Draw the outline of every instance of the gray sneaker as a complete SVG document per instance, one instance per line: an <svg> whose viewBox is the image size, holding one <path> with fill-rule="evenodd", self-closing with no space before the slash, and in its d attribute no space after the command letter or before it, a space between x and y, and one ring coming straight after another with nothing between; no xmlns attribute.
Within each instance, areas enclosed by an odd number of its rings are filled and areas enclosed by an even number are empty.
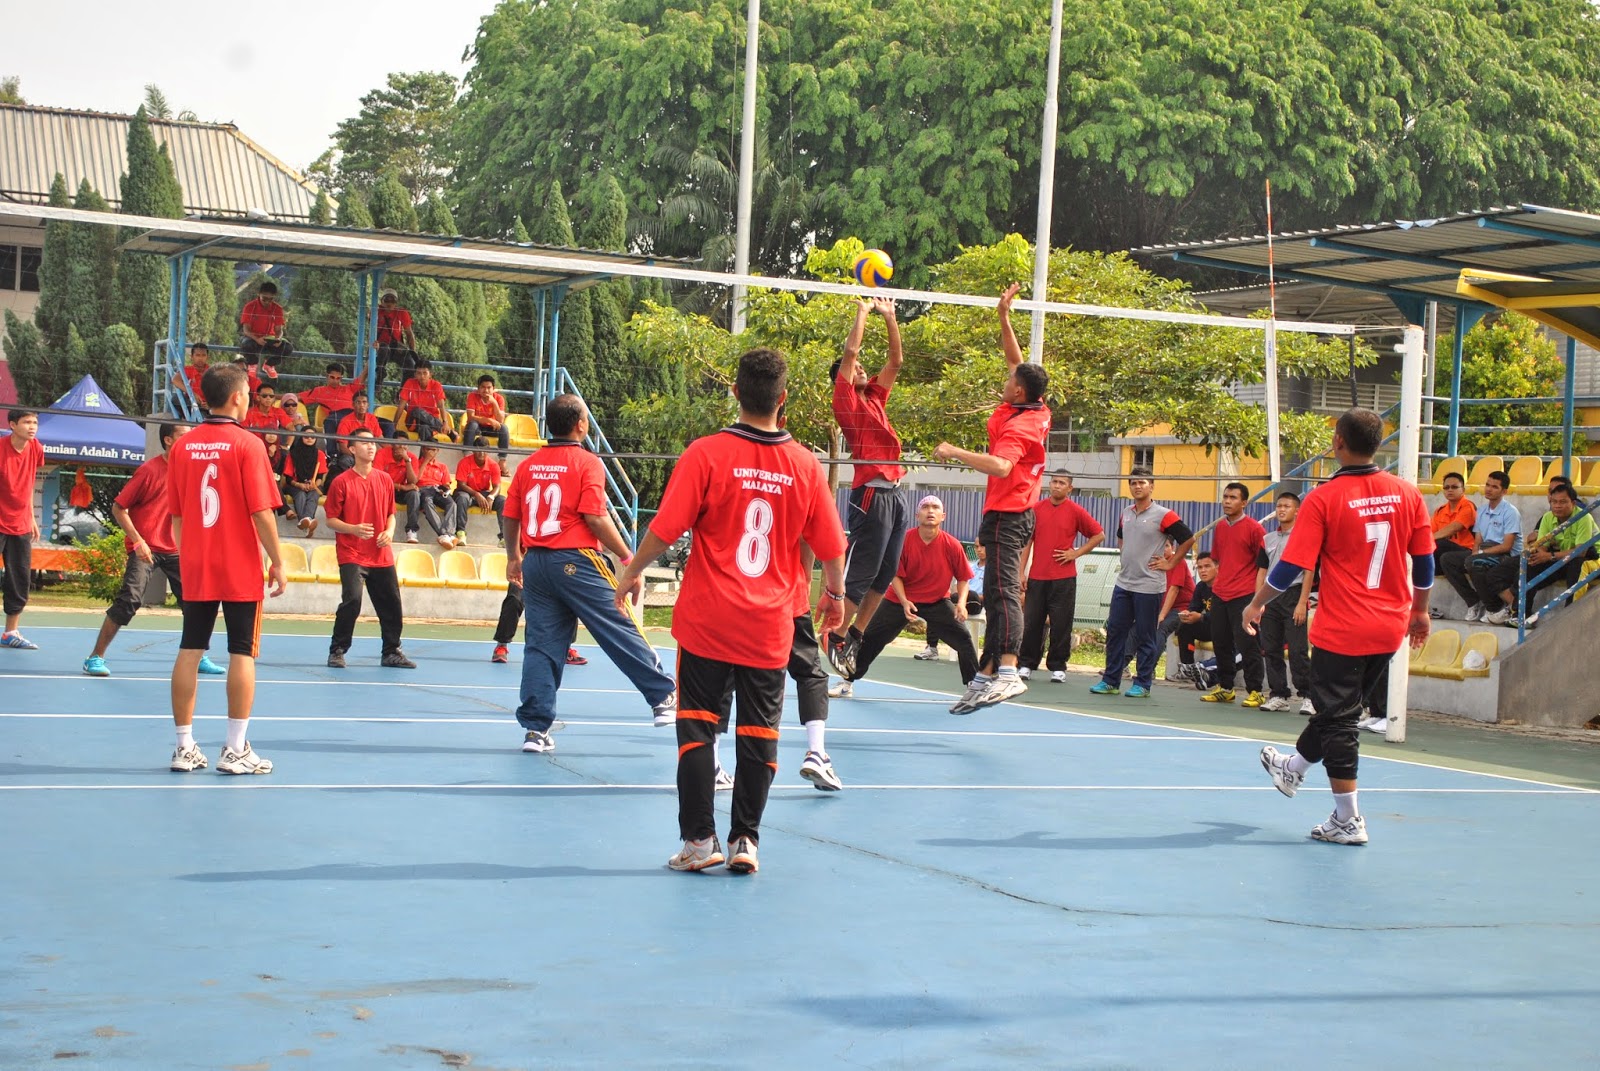
<svg viewBox="0 0 1600 1071"><path fill-rule="evenodd" d="M979 705L979 700L986 692L991 682L986 680L982 681L975 679L967 687L960 699L950 709L950 713L956 715L966 715L976 710Z"/></svg>
<svg viewBox="0 0 1600 1071"><path fill-rule="evenodd" d="M524 741L521 750L526 753L547 753L556 749L550 733L530 730L526 732Z"/></svg>
<svg viewBox="0 0 1600 1071"><path fill-rule="evenodd" d="M819 791L841 791L843 786L832 765L830 758L826 755L815 751L807 751L799 771L800 775L811 782Z"/></svg>
<svg viewBox="0 0 1600 1071"><path fill-rule="evenodd" d="M346 665L345 653L341 651L336 651L329 654L326 665L330 668L345 669Z"/></svg>
<svg viewBox="0 0 1600 1071"><path fill-rule="evenodd" d="M1363 816L1357 815L1346 821L1340 821L1335 812L1328 819L1312 828L1309 835L1313 839L1330 843L1356 846L1368 844L1368 838Z"/></svg>
<svg viewBox="0 0 1600 1071"><path fill-rule="evenodd" d="M1020 676L1010 677L1002 675L993 679L978 701L980 706L993 705L1019 696L1027 692L1028 684Z"/></svg>
<svg viewBox="0 0 1600 1071"><path fill-rule="evenodd" d="M398 649L382 657L381 664L384 668L416 669L416 664L405 655L402 651Z"/></svg>
<svg viewBox="0 0 1600 1071"><path fill-rule="evenodd" d="M725 857L717 837L714 834L701 840L685 840L680 851L669 859L667 866L675 871L693 872L724 864Z"/></svg>
<svg viewBox="0 0 1600 1071"><path fill-rule="evenodd" d="M1265 746L1260 753L1261 764L1271 777L1275 787L1285 796L1293 797L1304 780L1304 774L1291 770L1288 764L1291 756L1278 752L1274 747Z"/></svg>
<svg viewBox="0 0 1600 1071"><path fill-rule="evenodd" d="M218 761L217 770L220 774L241 775L270 774L274 768L272 762L254 752L250 744L246 741L242 752L236 752L224 746Z"/></svg>
<svg viewBox="0 0 1600 1071"><path fill-rule="evenodd" d="M714 791L719 792L733 790L735 783L735 777L723 767L718 765L714 774Z"/></svg>
<svg viewBox="0 0 1600 1071"><path fill-rule="evenodd" d="M662 727L673 725L676 721L677 711L677 695L675 690L659 703L652 706L653 726Z"/></svg>
<svg viewBox="0 0 1600 1071"><path fill-rule="evenodd" d="M175 748L169 769L174 772L188 772L207 768L209 762L197 745L191 745L187 748Z"/></svg>
<svg viewBox="0 0 1600 1071"><path fill-rule="evenodd" d="M853 698L853 684L849 681L842 681L829 689L827 694L831 698Z"/></svg>

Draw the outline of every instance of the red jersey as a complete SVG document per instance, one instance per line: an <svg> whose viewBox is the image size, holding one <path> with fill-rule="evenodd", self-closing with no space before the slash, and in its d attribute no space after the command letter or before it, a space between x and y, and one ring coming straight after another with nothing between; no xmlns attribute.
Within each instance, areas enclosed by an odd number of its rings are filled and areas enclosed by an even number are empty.
<svg viewBox="0 0 1600 1071"><path fill-rule="evenodd" d="M180 437L169 452L168 503L171 516L182 521L179 550L185 599L196 601L260 602L264 595L261 549L252 515L275 509L282 501L263 443L232 420L213 416Z"/></svg>
<svg viewBox="0 0 1600 1071"><path fill-rule="evenodd" d="M316 448L315 462L306 466L314 470L308 474L301 474L296 466L293 455L293 451L284 451L289 456L284 468L284 474L290 481L305 482L310 482L319 476L326 475L328 468L325 454L319 444Z"/></svg>
<svg viewBox="0 0 1600 1071"><path fill-rule="evenodd" d="M386 308L380 305L378 310L377 333L378 344L402 344L405 339L405 331L412 328L412 317L408 310L401 308Z"/></svg>
<svg viewBox="0 0 1600 1071"><path fill-rule="evenodd" d="M349 436L356 428L364 428L370 431L374 437L383 438L382 429L377 417L369 411L365 416L360 416L353 412L342 418L336 430L339 436ZM349 446L349 439L341 440L344 445Z"/></svg>
<svg viewBox="0 0 1600 1071"><path fill-rule="evenodd" d="M1103 532L1103 527L1080 505L1069 497L1058 504L1045 497L1034 504L1035 524L1033 539L1033 554L1028 576L1030 580L1053 580L1077 577L1076 560L1063 564L1054 559L1054 550L1071 549L1079 536L1090 538Z"/></svg>
<svg viewBox="0 0 1600 1071"><path fill-rule="evenodd" d="M408 412L412 408L418 408L438 419L442 419L441 415L446 403L444 387L438 380L430 380L425 386L413 377L407 380L403 386L399 396L402 412Z"/></svg>
<svg viewBox="0 0 1600 1071"><path fill-rule="evenodd" d="M701 657L753 668L780 669L788 664L793 638L793 609L811 581L798 549L803 540L822 561L843 555L846 543L827 480L814 456L785 432L770 432L737 425L691 443L677 462L650 530L669 544L691 528L695 545L687 564L671 631L681 647Z"/></svg>
<svg viewBox="0 0 1600 1071"><path fill-rule="evenodd" d="M127 512L133 528L145 542L152 554L173 554L176 550L171 529L171 522L167 499L168 465L166 456L156 456L142 464L116 497L115 502ZM125 535L125 547L131 555L136 541L129 535Z"/></svg>
<svg viewBox="0 0 1600 1071"><path fill-rule="evenodd" d="M1003 404L994 411L987 425L990 455L1014 462L1011 473L1005 477L988 476L983 510L1018 513L1028 510L1038 498L1045 458L1051 418L1050 410L1040 402L1019 404Z"/></svg>
<svg viewBox="0 0 1600 1071"><path fill-rule="evenodd" d="M376 536L387 531L395 511L394 485L389 476L375 465L365 478L352 468L336 476L329 487L324 504L324 511L329 520L337 519L350 524L367 523L373 525L374 535L369 539L341 532L335 534L337 560L341 564L354 564L369 568L389 567L394 564L392 546L378 544Z"/></svg>
<svg viewBox="0 0 1600 1071"><path fill-rule="evenodd" d="M436 458L427 462L420 462L415 465L419 487L437 487L448 488L451 482L450 472L447 466Z"/></svg>
<svg viewBox="0 0 1600 1071"><path fill-rule="evenodd" d="M1257 590L1258 558L1265 541L1265 531L1260 523L1243 513L1238 520L1231 522L1224 516L1214 528L1211 551L1217 566L1217 574L1212 586L1214 597L1226 601L1253 596Z"/></svg>
<svg viewBox="0 0 1600 1071"><path fill-rule="evenodd" d="M1320 563L1320 601L1310 627L1310 642L1316 647L1348 656L1391 654L1400 648L1407 633L1413 594L1410 557L1432 555L1435 547L1426 507L1414 485L1371 466L1343 469L1326 483L1312 490L1302 503L1282 560L1309 572Z"/></svg>
<svg viewBox="0 0 1600 1071"><path fill-rule="evenodd" d="M465 406L467 417L481 422L485 420L499 421L503 419L503 414L506 410L505 400L498 391L493 391L490 398L485 399L479 390L474 390L467 398Z"/></svg>
<svg viewBox="0 0 1600 1071"><path fill-rule="evenodd" d="M1166 574L1167 590L1177 589L1177 593L1171 605L1171 612L1186 610L1192 602L1195 586L1194 577L1186 560L1179 559Z"/></svg>
<svg viewBox="0 0 1600 1071"><path fill-rule="evenodd" d="M470 453L458 463L455 474L457 486L472 489L491 498L499 492L502 476L499 466L493 459L487 459L480 465Z"/></svg>
<svg viewBox="0 0 1600 1071"><path fill-rule="evenodd" d="M32 535L34 523L33 502L35 476L45 457L43 449L37 438L31 440L23 450L17 451L9 436L0 440L0 534L17 535Z"/></svg>
<svg viewBox="0 0 1600 1071"><path fill-rule="evenodd" d="M285 321L285 313L282 305L276 302L266 306L257 297L246 304L240 312L240 323L246 333L265 338L281 337Z"/></svg>
<svg viewBox="0 0 1600 1071"><path fill-rule="evenodd" d="M964 548L956 538L941 529L930 542L924 543L919 527L906 532L897 571L908 599L917 605L941 599L950 594L952 582L971 579L974 574ZM896 603L900 601L891 586L884 598Z"/></svg>
<svg viewBox="0 0 1600 1071"><path fill-rule="evenodd" d="M396 487L413 482L407 475L407 462L410 463L412 474L416 474L418 467L418 458L408 450L404 452L404 456L397 460L392 449L383 449L376 456L374 466L384 471Z"/></svg>
<svg viewBox="0 0 1600 1071"><path fill-rule="evenodd" d="M834 416L840 427L851 455L858 463L854 466L853 487L861 487L874 478L897 482L906 474L904 467L897 464L862 464L863 461L896 462L901 458L901 441L889 422L886 412L886 402L891 392L873 378L865 388L858 389L848 380L836 377L832 404Z"/></svg>
<svg viewBox="0 0 1600 1071"><path fill-rule="evenodd" d="M203 367L190 364L184 367L183 374L189 383L190 389L197 401L204 403L204 397L201 387L203 377L209 366ZM256 388L252 387L252 392Z"/></svg>
<svg viewBox="0 0 1600 1071"><path fill-rule="evenodd" d="M292 429L294 421L290 414L280 407L274 407L263 414L257 406L252 405L247 411L241 422L242 426L249 429L265 429L271 431L277 431L281 429Z"/></svg>
<svg viewBox="0 0 1600 1071"><path fill-rule="evenodd" d="M576 441L558 440L546 445L521 462L511 482L502 516L519 521L522 549L598 549L602 546L583 518L606 514L605 479L601 461Z"/></svg>
<svg viewBox="0 0 1600 1071"><path fill-rule="evenodd" d="M320 405L331 413L341 411L354 409L354 396L365 389L361 379L348 383L341 382L338 386L325 383L309 390L299 392L298 396L304 409L308 412L313 405Z"/></svg>

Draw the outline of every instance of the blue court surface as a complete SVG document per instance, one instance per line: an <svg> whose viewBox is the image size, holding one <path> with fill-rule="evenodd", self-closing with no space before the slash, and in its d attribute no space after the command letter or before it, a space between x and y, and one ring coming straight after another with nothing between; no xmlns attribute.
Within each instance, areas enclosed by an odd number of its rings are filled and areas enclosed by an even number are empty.
<svg viewBox="0 0 1600 1071"><path fill-rule="evenodd" d="M90 629L30 629L44 650L0 653L0 818L7 848L0 892L0 1069L23 1068L1233 1068L1579 1068L1600 1066L1600 793L1364 756L1362 802L1374 840L1362 849L1311 843L1305 835L1332 807L1320 770L1293 801L1275 793L1256 760L1261 742L1012 704L953 719L948 695L871 682L834 704L828 745L847 790L823 795L796 776L805 738L789 712L756 876L675 874L675 740L602 656L567 674L555 754L525 755L513 716L519 666L490 666L486 642L408 641L417 672L377 669L377 640L358 639L347 672L324 670L325 638L265 636L253 744L278 767L264 778L172 774L168 684L175 632L125 631L111 651L112 680L81 677ZM198 739L214 763L222 740L223 685L203 681Z"/></svg>

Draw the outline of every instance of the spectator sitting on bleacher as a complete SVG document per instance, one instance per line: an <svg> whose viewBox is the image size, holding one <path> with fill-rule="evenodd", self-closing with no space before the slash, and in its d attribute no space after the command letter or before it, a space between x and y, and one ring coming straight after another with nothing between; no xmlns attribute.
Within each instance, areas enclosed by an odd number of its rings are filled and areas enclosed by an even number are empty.
<svg viewBox="0 0 1600 1071"><path fill-rule="evenodd" d="M446 441L454 441L447 429L446 400L443 385L433 378L430 361L420 360L416 364L413 376L406 380L400 392L399 408L405 426L424 442L435 442L442 435Z"/></svg>
<svg viewBox="0 0 1600 1071"><path fill-rule="evenodd" d="M498 390L493 376L485 373L477 380L477 389L466 398L464 424L461 443L472 444L481 436L487 439L494 436L499 446L499 463L503 470L507 463L507 453L510 443L510 435L506 417L507 411L505 400Z"/></svg>
<svg viewBox="0 0 1600 1071"><path fill-rule="evenodd" d="M190 362L172 376L172 384L182 390L186 381L188 390L200 412L208 414L200 386L201 379L209 365L209 346L204 342L194 342L190 349Z"/></svg>
<svg viewBox="0 0 1600 1071"><path fill-rule="evenodd" d="M337 455L334 462L334 468L341 472L353 467L355 459L348 438L356 428L365 428L376 438L394 438L393 425L370 412L368 396L364 393L356 393L353 399L354 409L340 420L335 433L340 437L336 442Z"/></svg>
<svg viewBox="0 0 1600 1071"><path fill-rule="evenodd" d="M459 461L455 474L456 482L453 497L456 511L457 543L466 543L465 530L469 509L475 506L480 509L493 512L496 517L496 530L503 545L503 527L501 522L505 501L504 495L500 493L502 473L499 465L488 457L486 442L481 436L470 441L474 451Z"/></svg>
<svg viewBox="0 0 1600 1071"><path fill-rule="evenodd" d="M1191 605L1195 587L1194 574L1186 560L1179 560L1167 573L1167 586L1158 620L1157 633L1158 651L1165 651L1168 639L1182 624L1181 614ZM1173 681L1189 679L1176 668L1169 666L1165 675L1166 680Z"/></svg>
<svg viewBox="0 0 1600 1071"><path fill-rule="evenodd" d="M376 343L376 385L385 383L388 365L393 361L399 365L399 380L403 383L412 377L417 361L412 319L408 310L400 306L396 292L386 288L381 294L378 312Z"/></svg>
<svg viewBox="0 0 1600 1071"><path fill-rule="evenodd" d="M1526 574L1531 579L1552 565L1562 566L1553 575L1533 586L1526 595L1527 618L1525 627L1532 628L1538 624L1538 608L1551 597L1579 582L1587 553L1576 550L1597 535L1597 526L1592 514L1583 517L1558 533L1555 529L1571 520L1577 512L1577 504L1569 484L1554 484L1548 496L1549 510L1541 517L1535 538L1528 542ZM1516 627L1517 621L1514 615L1505 624ZM1508 590L1503 594L1514 602L1514 592Z"/></svg>
<svg viewBox="0 0 1600 1071"><path fill-rule="evenodd" d="M285 472L288 459L287 453L282 446L278 434L268 433L263 436L267 454L280 495L280 504L274 511L279 515L287 515L292 520L296 519L289 509L286 493Z"/></svg>
<svg viewBox="0 0 1600 1071"><path fill-rule="evenodd" d="M287 450L288 458L284 471L284 478L288 485L288 494L299 527L308 539L313 536L318 525L316 515L328 469L326 457L309 424L302 423L295 430L301 433L292 440Z"/></svg>
<svg viewBox="0 0 1600 1071"><path fill-rule="evenodd" d="M1194 646L1196 642L1211 642L1210 608L1212 600L1211 584L1216 575L1216 561L1209 552L1202 552L1196 556L1195 569L1198 577L1187 607L1179 612L1179 624L1176 630L1180 664L1173 670L1169 670L1165 679L1177 681L1188 680L1201 687L1201 679L1196 664Z"/></svg>
<svg viewBox="0 0 1600 1071"><path fill-rule="evenodd" d="M252 399L262 384L257 372L256 366L248 364L246 358L242 355L236 355L232 363L245 373L249 392Z"/></svg>
<svg viewBox="0 0 1600 1071"><path fill-rule="evenodd" d="M1474 549L1474 531L1477 520L1476 506L1465 496L1464 478L1460 475L1451 471L1441 481L1445 500L1432 515L1432 528L1436 543L1435 555L1436 571L1443 574L1469 608L1479 602L1478 596L1467 580L1464 569L1451 570L1446 568L1447 559L1461 557L1463 565Z"/></svg>
<svg viewBox="0 0 1600 1071"><path fill-rule="evenodd" d="M354 411L354 396L365 391L365 378L358 378L348 383L344 382L345 370L342 364L336 362L326 365L326 382L312 389L299 392L300 403L307 409L303 419L310 421L312 406L321 406L326 414L322 430L330 436L335 434L344 418ZM338 455L336 440L328 439L325 444L330 459Z"/></svg>
<svg viewBox="0 0 1600 1071"><path fill-rule="evenodd" d="M278 399L275 388L269 385L263 385L254 392L255 404L247 410L241 423L246 429L266 429L276 432L280 429L287 430L292 429L295 423L292 411L277 405ZM264 434L262 430L257 430L257 434ZM290 394L286 398L294 397Z"/></svg>
<svg viewBox="0 0 1600 1071"><path fill-rule="evenodd" d="M406 506L406 543L417 544L420 522L420 493L417 480L417 459L402 442L395 442L378 454L375 463L390 477L395 489L395 502Z"/></svg>
<svg viewBox="0 0 1600 1071"><path fill-rule="evenodd" d="M261 281L257 297L246 304L240 314L241 338L239 350L249 368L264 362L264 374L269 379L277 378L277 366L281 360L292 355L293 351L283 336L286 320L285 308L277 302L278 285L269 279Z"/></svg>
<svg viewBox="0 0 1600 1071"><path fill-rule="evenodd" d="M1466 613L1467 622L1486 621L1493 624L1504 624L1512 616L1513 608L1504 604L1501 593L1514 582L1523 541L1519 512L1505 497L1509 490L1509 476L1503 471L1495 471L1486 478L1484 492L1487 505L1476 513L1474 552L1467 557L1457 556L1445 558L1444 565L1447 579L1458 592L1472 591L1474 596Z"/></svg>
<svg viewBox="0 0 1600 1071"><path fill-rule="evenodd" d="M448 468L438 457L438 446L429 444L421 447L416 473L422 514L436 534L437 541L443 548L455 547L459 541L451 535L465 526L456 524L456 503L450 493L452 481ZM460 543L465 543L464 532L459 538Z"/></svg>

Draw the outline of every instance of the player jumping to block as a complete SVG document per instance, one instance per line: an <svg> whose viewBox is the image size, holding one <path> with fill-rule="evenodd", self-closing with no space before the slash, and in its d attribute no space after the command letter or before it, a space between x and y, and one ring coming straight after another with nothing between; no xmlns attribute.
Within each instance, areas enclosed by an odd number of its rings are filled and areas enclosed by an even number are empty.
<svg viewBox="0 0 1600 1071"><path fill-rule="evenodd" d="M1384 432L1380 416L1366 409L1351 409L1338 418L1332 449L1341 467L1330 480L1305 497L1282 557L1243 614L1244 622L1253 635L1269 602L1291 586L1300 575L1321 566L1320 605L1310 627L1316 712L1300 735L1292 754L1263 747L1260 761L1281 793L1292 798L1303 782L1307 769L1320 761L1327 772L1335 806L1332 816L1309 831L1312 839L1344 845L1366 845L1369 836L1357 803L1358 719L1407 636L1413 648L1423 645L1431 631L1428 607L1434 572L1434 540L1427 508L1414 485L1382 470L1372 462Z"/></svg>

